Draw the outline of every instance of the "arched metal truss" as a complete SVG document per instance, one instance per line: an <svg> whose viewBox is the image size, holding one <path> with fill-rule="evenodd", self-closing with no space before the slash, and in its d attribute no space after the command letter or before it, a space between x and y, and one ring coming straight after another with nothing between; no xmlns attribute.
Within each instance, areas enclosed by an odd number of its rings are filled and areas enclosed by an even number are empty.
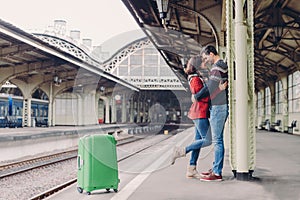
<svg viewBox="0 0 300 200"><path fill-rule="evenodd" d="M111 73L113 72L115 68L129 56L138 50L143 48L149 45L150 44L150 40L146 38L143 38L132 43L120 50L113 56L111 60L110 60L106 63L104 63L103 68L104 68L106 72Z"/></svg>
<svg viewBox="0 0 300 200"><path fill-rule="evenodd" d="M161 90L159 89L181 90L185 90L177 76L173 73L167 76L161 76L163 75L152 77L154 76L147 76L147 74L146 73L143 77L131 76L120 76L122 79L142 89ZM111 73L113 73L116 68L129 56L133 54L137 51L146 47L147 47L152 44L148 38L143 38L141 39L136 41L128 45L115 54L111 60L105 64L104 63L104 68L106 72Z"/></svg>
<svg viewBox="0 0 300 200"><path fill-rule="evenodd" d="M63 51L68 53L86 62L87 63L97 67L101 67L101 63L94 58L88 53L84 50L74 44L73 43L66 40L65 39L50 35L46 34L34 33L34 35L43 41L49 44L58 48Z"/></svg>

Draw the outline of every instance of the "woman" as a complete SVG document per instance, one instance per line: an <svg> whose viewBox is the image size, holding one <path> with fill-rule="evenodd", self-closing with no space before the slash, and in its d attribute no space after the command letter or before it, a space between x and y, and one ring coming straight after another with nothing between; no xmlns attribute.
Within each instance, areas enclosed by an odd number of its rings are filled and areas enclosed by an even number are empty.
<svg viewBox="0 0 300 200"><path fill-rule="evenodd" d="M209 96L205 98L201 99L201 101L195 101L191 106L188 115L189 118L192 119L195 125L195 141L191 144L186 147L175 147L173 152L172 159L172 164L174 164L176 159L180 157L183 157L190 152L192 152L186 175L189 178L201 178L196 168L197 166L197 162L199 155L201 147L205 147L211 145L211 136L209 120L209 100L210 102ZM205 83L202 76L198 73L196 68L199 67L203 69L205 67L200 56L194 56L190 58L184 71L188 76L190 88L191 93L194 94L201 90Z"/></svg>

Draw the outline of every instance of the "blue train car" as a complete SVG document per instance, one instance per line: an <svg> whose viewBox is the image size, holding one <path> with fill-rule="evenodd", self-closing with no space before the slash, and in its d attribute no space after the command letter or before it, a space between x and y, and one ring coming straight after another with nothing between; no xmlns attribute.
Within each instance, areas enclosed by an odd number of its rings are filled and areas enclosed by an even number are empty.
<svg viewBox="0 0 300 200"><path fill-rule="evenodd" d="M35 126L48 126L48 112L49 102L45 100L43 100L33 99L31 103L31 117L35 122Z"/></svg>
<svg viewBox="0 0 300 200"><path fill-rule="evenodd" d="M23 105L23 97L6 95L7 94L1 94L0 97L0 127L22 127Z"/></svg>
<svg viewBox="0 0 300 200"><path fill-rule="evenodd" d="M1 128L10 127L22 127L23 111L23 97L4 94L0 94L0 126ZM35 121L35 125L38 126L48 126L48 101L36 99L32 99L31 106L31 118Z"/></svg>

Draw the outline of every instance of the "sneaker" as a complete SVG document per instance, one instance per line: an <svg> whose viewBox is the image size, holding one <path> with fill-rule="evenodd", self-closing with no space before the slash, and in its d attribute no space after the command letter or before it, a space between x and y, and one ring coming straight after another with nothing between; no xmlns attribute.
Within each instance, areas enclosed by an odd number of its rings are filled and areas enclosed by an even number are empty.
<svg viewBox="0 0 300 200"><path fill-rule="evenodd" d="M201 174L199 175L203 176L207 176L212 173L212 169L210 169L206 172L201 172Z"/></svg>
<svg viewBox="0 0 300 200"><path fill-rule="evenodd" d="M199 179L202 181L222 181L222 175L215 175L213 172L211 173L207 176L203 176L203 177Z"/></svg>

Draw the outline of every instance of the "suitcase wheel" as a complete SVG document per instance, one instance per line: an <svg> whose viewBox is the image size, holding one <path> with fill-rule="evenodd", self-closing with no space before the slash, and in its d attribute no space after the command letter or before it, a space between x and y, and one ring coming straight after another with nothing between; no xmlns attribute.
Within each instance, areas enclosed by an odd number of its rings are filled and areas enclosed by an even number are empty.
<svg viewBox="0 0 300 200"><path fill-rule="evenodd" d="M83 192L83 189L81 187L77 187L78 192L81 193Z"/></svg>
<svg viewBox="0 0 300 200"><path fill-rule="evenodd" d="M119 189L113 189L115 193L116 192L117 194L118 190Z"/></svg>
<svg viewBox="0 0 300 200"><path fill-rule="evenodd" d="M91 193L92 192L87 192L87 195L90 195Z"/></svg>
<svg viewBox="0 0 300 200"><path fill-rule="evenodd" d="M110 188L106 188L106 191L109 192L110 192Z"/></svg>

